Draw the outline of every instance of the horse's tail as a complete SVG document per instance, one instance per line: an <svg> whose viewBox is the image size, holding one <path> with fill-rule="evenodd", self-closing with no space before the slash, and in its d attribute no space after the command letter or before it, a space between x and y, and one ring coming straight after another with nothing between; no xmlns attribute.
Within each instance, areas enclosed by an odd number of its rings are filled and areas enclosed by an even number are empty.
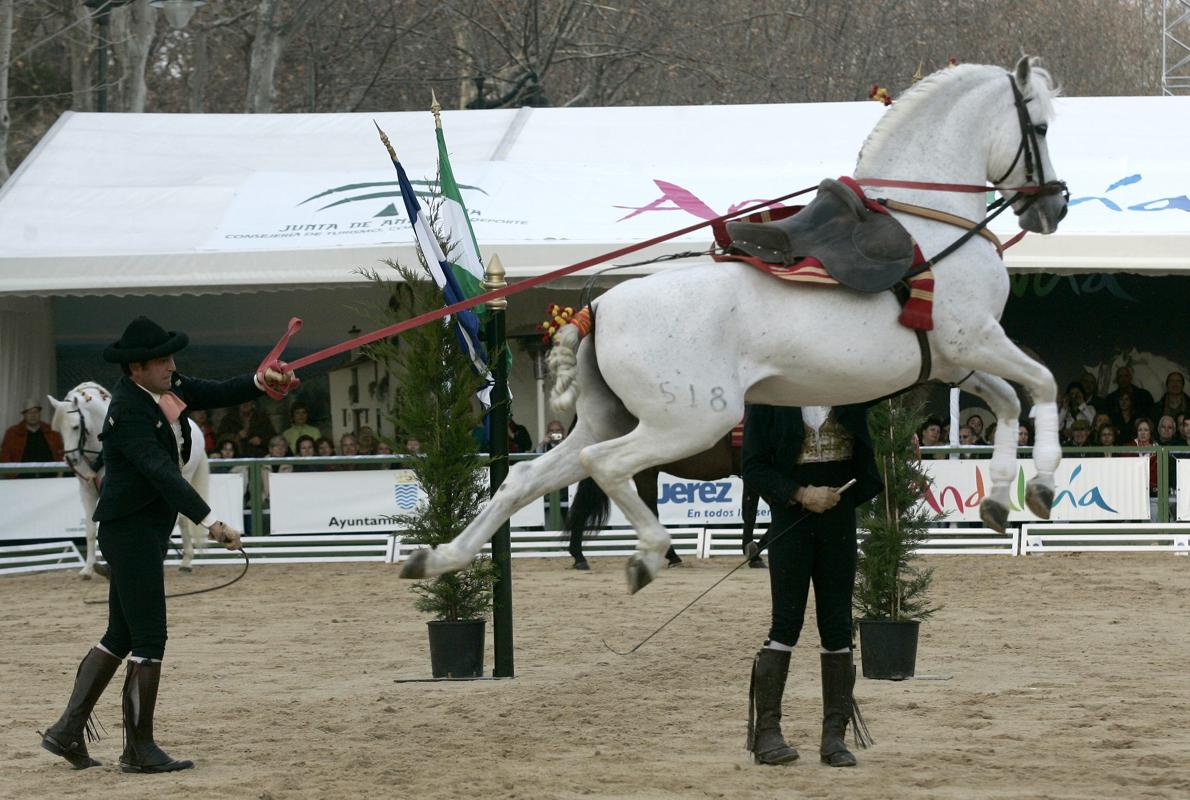
<svg viewBox="0 0 1190 800"><path fill-rule="evenodd" d="M595 316L589 305L576 314L553 335L553 345L546 360L550 367L550 373L553 377L553 386L550 390L550 406L560 414L568 414L575 410L575 405L578 400L578 345L595 326Z"/></svg>
<svg viewBox="0 0 1190 800"><path fill-rule="evenodd" d="M556 333L547 360L549 371L553 378L553 385L551 391L551 407L560 414L568 414L574 410L579 392L578 379L577 350L583 336L583 331L576 325L566 324Z"/></svg>
<svg viewBox="0 0 1190 800"><path fill-rule="evenodd" d="M570 501L565 524L571 541L580 541L584 533L596 531L605 526L610 513L610 503L607 495L591 477L580 481L574 496Z"/></svg>

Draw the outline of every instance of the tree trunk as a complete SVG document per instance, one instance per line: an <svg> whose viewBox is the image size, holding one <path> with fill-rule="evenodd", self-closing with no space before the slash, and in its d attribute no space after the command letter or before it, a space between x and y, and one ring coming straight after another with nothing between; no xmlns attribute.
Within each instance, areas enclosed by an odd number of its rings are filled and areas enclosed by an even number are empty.
<svg viewBox="0 0 1190 800"><path fill-rule="evenodd" d="M276 70L289 35L301 28L317 8L317 4L307 0L302 0L286 21L281 21L279 11L282 0L259 0L256 13L256 26L250 50L248 85L245 110L250 113L267 113L272 112L276 95Z"/></svg>
<svg viewBox="0 0 1190 800"><path fill-rule="evenodd" d="M11 55L14 12L14 0L0 0L0 186L10 177L7 157L8 136L11 120L8 108L8 81L9 63Z"/></svg>
<svg viewBox="0 0 1190 800"><path fill-rule="evenodd" d="M279 40L279 29L273 22L279 0L260 0L256 11L256 25L250 53L248 85L245 107L247 113L267 113L272 111L275 94L275 68L281 52L282 44Z"/></svg>
<svg viewBox="0 0 1190 800"><path fill-rule="evenodd" d="M95 26L89 9L81 4L68 0L58 0L64 27L79 23L72 30L72 35L65 38L64 46L67 52L70 74L70 81L72 98L71 111L91 111L95 109L95 92L92 56L92 49L96 43L94 32Z"/></svg>
<svg viewBox="0 0 1190 800"><path fill-rule="evenodd" d="M192 66L187 75L187 81L188 109L190 113L203 113L205 109L205 100L206 88L209 71L207 37L207 31L200 27L194 32L192 39Z"/></svg>
<svg viewBox="0 0 1190 800"><path fill-rule="evenodd" d="M126 35L113 37L120 55L119 59L122 73L121 94L123 101L122 110L135 113L144 113L147 91L145 72L156 29L157 12L149 6L149 0L137 0L125 8L120 30Z"/></svg>

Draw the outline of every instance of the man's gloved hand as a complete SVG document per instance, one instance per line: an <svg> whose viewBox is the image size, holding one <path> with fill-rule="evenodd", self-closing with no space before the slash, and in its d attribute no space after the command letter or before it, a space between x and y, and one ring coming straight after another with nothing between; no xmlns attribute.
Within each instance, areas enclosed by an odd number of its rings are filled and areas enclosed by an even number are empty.
<svg viewBox="0 0 1190 800"><path fill-rule="evenodd" d="M227 550L237 550L242 547L241 536L241 532L222 522L218 521L210 527L209 532L210 537L216 541L224 545Z"/></svg>
<svg viewBox="0 0 1190 800"><path fill-rule="evenodd" d="M834 507L840 501L840 496L834 487L805 486L798 489L794 496L794 501L800 504L809 511L816 513L823 513Z"/></svg>
<svg viewBox="0 0 1190 800"><path fill-rule="evenodd" d="M276 369L269 367L264 370L262 380L268 387L283 394L289 391L289 388L295 377L293 370L288 370L283 373Z"/></svg>

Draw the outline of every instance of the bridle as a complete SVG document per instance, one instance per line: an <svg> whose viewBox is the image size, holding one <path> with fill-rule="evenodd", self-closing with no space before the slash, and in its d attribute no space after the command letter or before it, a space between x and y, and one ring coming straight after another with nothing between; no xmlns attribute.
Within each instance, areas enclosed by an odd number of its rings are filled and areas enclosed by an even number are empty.
<svg viewBox="0 0 1190 800"><path fill-rule="evenodd" d="M1023 205L1013 211L1018 217L1043 196L1061 194L1068 203L1069 191L1065 181L1046 180L1038 137L1046 135L1046 124L1033 124L1026 107L1027 103L1013 75L1008 73L1021 134L1021 141L1011 163L1000 178L992 182L993 186L941 183L872 178L857 178L856 182L865 186L888 187L966 193L985 193L992 187L1011 196L998 198L987 206L983 220L972 224L964 234L931 258L909 271L907 278L924 272L961 247L976 235L981 235L995 218L1024 198ZM880 203L892 210L938 219L937 212L892 200L880 199ZM1025 185L1008 188L1001 187L1024 157ZM1016 243L1026 232L1022 231L1006 244L1004 248ZM953 219L939 220L954 224Z"/></svg>
<svg viewBox="0 0 1190 800"><path fill-rule="evenodd" d="M77 399L74 399L75 407L66 413L78 414L79 420L79 430L78 443L75 448L65 453L65 459L75 476L84 481L91 480L98 482L98 475L97 458L101 454L101 450L87 448L88 434L85 416L77 405ZM76 465L80 461L85 463L95 475L94 479L88 478L80 473ZM94 461L90 456L96 456Z"/></svg>

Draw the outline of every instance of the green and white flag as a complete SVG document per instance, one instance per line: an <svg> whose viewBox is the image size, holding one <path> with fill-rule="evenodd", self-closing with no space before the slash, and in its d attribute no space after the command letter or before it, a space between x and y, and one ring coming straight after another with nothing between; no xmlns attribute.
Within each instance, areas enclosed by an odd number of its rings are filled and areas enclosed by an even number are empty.
<svg viewBox="0 0 1190 800"><path fill-rule="evenodd" d="M439 215L439 221L447 246L447 260L464 295L469 298L483 293L484 268L467 210L451 167L441 125L435 127L439 153L439 181L442 199ZM486 319L486 306L481 304L473 308L481 321Z"/></svg>

